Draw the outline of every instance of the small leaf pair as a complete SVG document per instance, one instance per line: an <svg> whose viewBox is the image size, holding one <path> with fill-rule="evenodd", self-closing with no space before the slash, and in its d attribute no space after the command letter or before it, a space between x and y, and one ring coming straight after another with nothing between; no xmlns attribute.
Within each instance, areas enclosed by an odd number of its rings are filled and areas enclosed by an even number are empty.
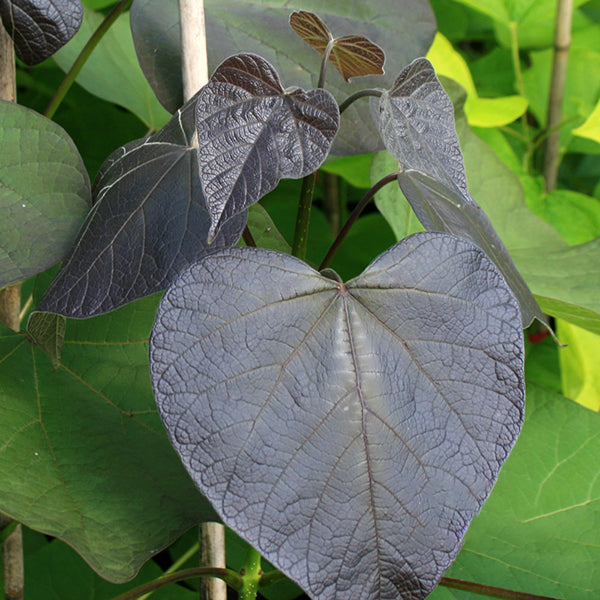
<svg viewBox="0 0 600 600"><path fill-rule="evenodd" d="M334 38L329 29L316 14L306 11L295 11L290 17L290 25L299 36L323 56L329 55L328 59L340 73L346 82L351 78L370 75L384 74L383 67L385 60L385 54L381 48L364 36L352 35Z"/></svg>

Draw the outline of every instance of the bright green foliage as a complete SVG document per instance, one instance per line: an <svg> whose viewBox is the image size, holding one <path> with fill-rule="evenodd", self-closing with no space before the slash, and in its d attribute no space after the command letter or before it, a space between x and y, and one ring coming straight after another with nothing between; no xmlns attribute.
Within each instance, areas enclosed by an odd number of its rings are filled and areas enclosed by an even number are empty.
<svg viewBox="0 0 600 600"><path fill-rule="evenodd" d="M562 321L557 321L557 334L562 343L566 345L559 353L562 382L562 388L564 395L593 410L600 412L600 336Z"/></svg>

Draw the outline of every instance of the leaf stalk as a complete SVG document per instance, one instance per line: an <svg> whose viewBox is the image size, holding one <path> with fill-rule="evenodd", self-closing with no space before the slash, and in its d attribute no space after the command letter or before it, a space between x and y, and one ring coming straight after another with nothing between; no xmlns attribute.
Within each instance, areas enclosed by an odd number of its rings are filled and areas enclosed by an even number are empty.
<svg viewBox="0 0 600 600"><path fill-rule="evenodd" d="M383 90L371 89L365 89L357 92L348 97L348 98L339 105L339 110L341 114L350 106L357 100L361 98L366 96L377 97L381 97L383 93Z"/></svg>
<svg viewBox="0 0 600 600"><path fill-rule="evenodd" d="M242 587L239 592L239 600L255 600L263 573L261 567L261 556L259 552L250 546L247 552L241 573L243 582Z"/></svg>
<svg viewBox="0 0 600 600"><path fill-rule="evenodd" d="M501 588L473 582L445 577L440 580L440 585L451 588L476 593L490 597L505 600L560 600L552 597L538 595Z"/></svg>
<svg viewBox="0 0 600 600"><path fill-rule="evenodd" d="M337 236L319 267L319 272L329 266L335 254L341 245L349 231L361 214L368 203L381 188L395 180L400 172L394 172L380 179L363 197L356 206Z"/></svg>
<svg viewBox="0 0 600 600"><path fill-rule="evenodd" d="M122 0L116 4L90 38L74 62L72 66L59 86L43 114L48 118L52 118L86 62L91 54L102 38L118 18L131 4L133 0Z"/></svg>

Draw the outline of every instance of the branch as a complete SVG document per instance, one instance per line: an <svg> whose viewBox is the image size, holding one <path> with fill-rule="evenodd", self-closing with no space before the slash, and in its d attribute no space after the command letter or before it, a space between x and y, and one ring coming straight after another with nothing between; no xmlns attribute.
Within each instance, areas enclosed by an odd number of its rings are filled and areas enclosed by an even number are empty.
<svg viewBox="0 0 600 600"><path fill-rule="evenodd" d="M129 6L133 0L121 0L109 13L88 41L73 64L53 96L44 113L47 118L51 119L89 57L102 38L116 20Z"/></svg>
<svg viewBox="0 0 600 600"><path fill-rule="evenodd" d="M554 58L548 108L548 115L546 128L549 133L546 143L546 149L544 159L544 177L546 185L546 191L549 192L556 188L557 183L560 152L560 130L557 126L560 124L569 50L571 43L571 27L573 7L573 0L558 0L556 19L554 43Z"/></svg>
<svg viewBox="0 0 600 600"><path fill-rule="evenodd" d="M505 600L559 600L559 599L506 589L473 582L444 577L440 580L440 585L447 587L485 595L494 598L499 598Z"/></svg>

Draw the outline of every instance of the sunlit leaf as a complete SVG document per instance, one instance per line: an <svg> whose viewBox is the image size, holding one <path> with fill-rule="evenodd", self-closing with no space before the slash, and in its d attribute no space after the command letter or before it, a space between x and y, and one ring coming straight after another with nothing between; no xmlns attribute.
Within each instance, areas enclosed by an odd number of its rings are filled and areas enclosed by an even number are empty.
<svg viewBox="0 0 600 600"><path fill-rule="evenodd" d="M151 341L151 369L157 401L172 442L193 478L227 524L316 599L348 598L421 599L433 588L458 551L463 533L489 492L521 426L524 396L522 335L518 304L494 265L477 247L457 237L423 232L410 237L381 255L358 277L347 284L323 276L296 258L266 250L235 248L210 256L188 269L167 292L161 303Z"/></svg>
<svg viewBox="0 0 600 600"><path fill-rule="evenodd" d="M559 355L563 394L567 397L592 410L600 411L600 335L589 332L574 325L558 320L557 325L557 334L562 343L567 347L560 349Z"/></svg>
<svg viewBox="0 0 600 600"><path fill-rule="evenodd" d="M71 39L78 30L82 22L83 14L81 0L0 0L0 16L5 29L11 35L17 56L28 65L35 65L47 59Z"/></svg>
<svg viewBox="0 0 600 600"><path fill-rule="evenodd" d="M322 89L285 91L274 68L261 57L249 54L240 54L225 61L215 72L208 83L198 94L196 110L196 124L198 136L198 161L202 185L211 217L211 224L208 236L210 242L225 223L275 188L281 178L301 178L316 170L326 158L339 125L339 108L330 93Z"/></svg>

